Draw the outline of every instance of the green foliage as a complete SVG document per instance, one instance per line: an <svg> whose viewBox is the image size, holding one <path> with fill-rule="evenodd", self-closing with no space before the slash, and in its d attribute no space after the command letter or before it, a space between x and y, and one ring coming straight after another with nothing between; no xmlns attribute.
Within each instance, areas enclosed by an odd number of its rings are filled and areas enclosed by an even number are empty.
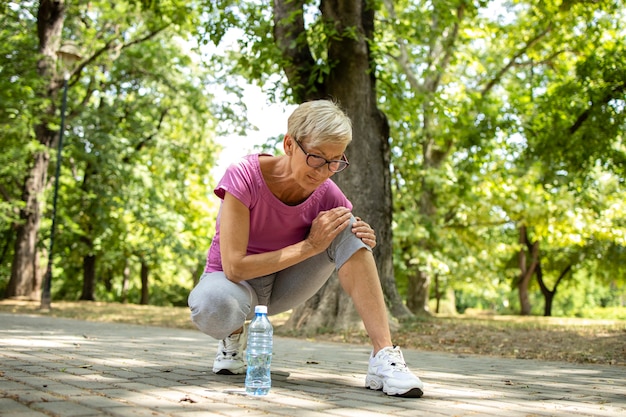
<svg viewBox="0 0 626 417"><path fill-rule="evenodd" d="M555 305L556 314L577 314L581 308L599 305L598 295L573 302L566 293L580 280L597 295L612 282L626 283L623 267L624 229L623 204L624 118L626 114L624 87L624 9L616 6L624 2L572 3L566 7L557 2L511 2L499 7L496 2L485 2L476 7L454 2L432 5L421 1L385 2L381 14L377 41L371 45L377 55L380 104L390 119L394 200L395 265L400 288L405 290L418 269L457 291L457 308L480 307L503 311L517 308L515 296L505 296L520 273L516 258L519 251L517 228L522 224L532 229L532 240L540 242L541 265L546 285L552 291L565 267L572 266L577 280L566 274L558 289ZM535 314L542 314L543 302L535 282L530 289ZM608 247L616 251L615 256L607 256Z"/></svg>
<svg viewBox="0 0 626 417"><path fill-rule="evenodd" d="M626 320L626 307L595 307L597 308L585 309L586 317L598 319L617 320Z"/></svg>
<svg viewBox="0 0 626 417"><path fill-rule="evenodd" d="M91 92L91 106L83 112L83 123L76 123L75 135L80 146L72 149L75 166L73 170L80 173L69 187L77 189L63 194L77 200L65 202L71 221L63 225L72 229L66 244L74 246L79 254L94 254L98 256L101 274L117 276L120 281L126 258L131 257L150 266L151 276L154 281L152 302L169 303L160 294L170 286L190 288L202 254L206 249L215 208L206 204L207 190L215 150L211 133L215 128L209 101L202 86L211 82L204 69L193 65L185 39L167 30L134 45L130 41L123 53L111 60L111 55L101 65L93 67L89 77L102 80L99 89ZM141 40L152 33L149 25L142 29L137 15L127 30ZM140 287L135 279L133 288Z"/></svg>
<svg viewBox="0 0 626 417"><path fill-rule="evenodd" d="M150 266L151 302L181 305L203 266L203 258L209 244L217 208L210 198L211 170L218 150L212 137L225 112L219 110L224 107L208 90L217 80L193 49L195 32L183 17L189 10L184 2L161 3L157 12L142 10L133 2L91 2L68 3L63 36L80 44L82 59L75 68L76 76L71 79L68 98L66 144L60 182L57 236L55 240L53 298L77 299L81 294L84 277L83 262L89 257L96 258L96 296L105 299L139 301L139 262ZM3 50L0 66L5 84L0 112L3 175L0 185L4 198L0 204L3 256L0 282L7 283L13 238L10 232L20 201L19 190L33 152L42 150L28 143L33 136L33 127L42 110L35 91L45 82L37 75L37 57L27 51L36 49L36 12L12 4L1 33ZM41 248L47 245L51 198L49 194L40 235ZM130 269L129 292L123 293L121 285L125 267ZM230 124L236 128L235 118Z"/></svg>
<svg viewBox="0 0 626 417"><path fill-rule="evenodd" d="M519 307L515 284L519 278L519 227L525 225L531 241L539 243L542 273L547 289L557 290L552 313L588 317L624 303L626 276L626 209L624 184L626 113L626 33L623 1L572 2L486 1L473 2L400 0L367 3L376 11L375 39L370 42L380 106L389 120L394 220L394 262L399 291L409 299L409 283L421 272L438 281L439 293L454 289L457 309L478 308L517 314ZM242 82L253 82L264 88L271 100L289 101L292 91L280 69L285 66L273 36L272 2L145 0L115 2L95 1L68 2L63 36L81 45L83 59L70 82L66 147L60 185L58 251L55 255L54 296L77 299L82 291L83 261L89 256L97 257L96 297L110 301L139 299L139 263L150 266L153 303L184 305L184 294L202 266L217 209L211 196L210 168L218 151L212 135L248 129L241 97ZM10 269L14 223L19 222L20 190L34 154L41 151L32 131L47 106L39 92L48 83L37 74L36 2L5 2L0 10L0 240L0 287L5 285ZM351 35L351 27L340 33L310 1L287 19L304 18L308 38L294 40L294 48L306 42L316 63L307 89L324 82L337 63L328 61L327 40ZM46 247L50 225L51 195L47 195L39 247ZM543 314L543 297L534 278L529 288L534 314ZM124 293L121 276L130 267L130 288ZM560 275L570 266L572 270L559 282Z"/></svg>
<svg viewBox="0 0 626 417"><path fill-rule="evenodd" d="M24 174L27 170L34 153L40 150L31 127L41 117L40 112L44 104L37 95L37 91L43 83L37 80L37 55L31 52L36 49L36 33L33 28L28 26L23 19L27 18L37 12L31 7L20 9L13 3L7 3L6 8L0 11L0 20L4 21L0 29L0 55L2 59L0 67L0 129L2 135L0 142L0 189L2 197L0 201L0 229L5 230L12 224L19 220L17 216L20 205L20 186L24 180Z"/></svg>

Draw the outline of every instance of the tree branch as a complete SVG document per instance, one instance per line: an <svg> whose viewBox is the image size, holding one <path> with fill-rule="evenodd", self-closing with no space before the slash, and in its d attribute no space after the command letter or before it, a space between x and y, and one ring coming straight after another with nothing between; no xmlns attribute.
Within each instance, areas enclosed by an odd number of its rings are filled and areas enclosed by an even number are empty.
<svg viewBox="0 0 626 417"><path fill-rule="evenodd" d="M95 92L95 88L93 88L94 80L93 78L90 78L88 86L87 86L85 94L79 105L74 107L74 108L67 117L70 119L74 117L82 111L82 109L86 107L90 98L92 97L94 92Z"/></svg>
<svg viewBox="0 0 626 417"><path fill-rule="evenodd" d="M485 87L481 92L481 95L484 96L499 82L506 72L514 66L516 61L522 56L531 48L536 44L553 29L551 22L544 30L540 32L533 38L527 42L525 46L520 49L509 61L503 68L498 71L496 75Z"/></svg>
<svg viewBox="0 0 626 417"><path fill-rule="evenodd" d="M528 282L535 271L539 261L539 242L530 243L526 226L520 226L520 237L519 242L526 246L531 256L531 262L530 266L526 266L526 251L524 248L520 248L519 265L521 272L521 282Z"/></svg>
<svg viewBox="0 0 626 417"><path fill-rule="evenodd" d="M592 112L595 108L601 105L606 104L611 100L615 98L621 98L621 94L623 94L626 90L626 82L621 82L613 88L598 101L592 102L591 105L580 114L574 123L569 129L569 134L574 134L584 123L588 119Z"/></svg>
<svg viewBox="0 0 626 417"><path fill-rule="evenodd" d="M72 79L70 86L75 85L79 80L81 72L88 66L94 62L99 57L106 52L116 50L118 53L129 47L146 41L153 38L169 26L169 24L147 33L145 36L133 40L123 44L118 44L117 42L119 38L115 37L107 41L103 47L97 50L89 57L83 61L75 68L70 73L70 78Z"/></svg>
<svg viewBox="0 0 626 417"><path fill-rule="evenodd" d="M163 109L160 116L157 126L154 132L148 136L147 136L137 143L134 148L134 153L138 153L141 149L157 135L167 114L169 111L169 109ZM133 154L129 154L124 157L123 160L124 163L128 163Z"/></svg>
<svg viewBox="0 0 626 417"><path fill-rule="evenodd" d="M548 56L548 57L539 61L535 61L531 60L523 61L516 64L513 65L518 68L522 67L542 65L548 65L552 63L553 59L563 53L568 52L568 50L564 49L565 50L560 50L556 51Z"/></svg>
<svg viewBox="0 0 626 417"><path fill-rule="evenodd" d="M480 222L465 224L454 223L450 223L444 222L443 228L458 229L468 229L478 227L485 227L500 226L513 223L513 220L500 220L502 221L484 222Z"/></svg>
<svg viewBox="0 0 626 417"><path fill-rule="evenodd" d="M432 77L430 81L426 82L426 90L432 92L436 91L440 83L442 77L453 55L453 48L458 36L460 24L463 18L465 9L465 2L461 2L457 9L457 20L453 26L453 30L445 37L442 43L444 52L444 54L439 63L435 65L434 77Z"/></svg>
<svg viewBox="0 0 626 417"><path fill-rule="evenodd" d="M409 57L406 45L406 40L402 38L397 40L397 44L400 51L400 57L393 57L398 63L403 70L412 89L417 92L424 93L424 85L418 81L418 79L409 64ZM397 16L393 0L384 0L385 5L391 18L392 22L397 20Z"/></svg>
<svg viewBox="0 0 626 417"><path fill-rule="evenodd" d="M557 288L557 287L562 280L569 271L571 270L572 266L570 263L563 271L562 271L554 286L553 293L556 292Z"/></svg>

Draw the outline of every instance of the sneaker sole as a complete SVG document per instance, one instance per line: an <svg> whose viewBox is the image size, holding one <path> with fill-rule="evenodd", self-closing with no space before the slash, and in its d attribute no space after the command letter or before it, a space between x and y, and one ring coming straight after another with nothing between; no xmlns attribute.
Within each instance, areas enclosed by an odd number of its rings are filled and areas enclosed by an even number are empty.
<svg viewBox="0 0 626 417"><path fill-rule="evenodd" d="M402 394L394 394L396 395L389 394L387 395L393 396L407 398L421 398L423 395L423 391L418 388L414 388Z"/></svg>
<svg viewBox="0 0 626 417"><path fill-rule="evenodd" d="M407 398L421 398L423 395L423 389L416 387L412 388L405 392L401 392L398 390L390 389L386 387L381 379L377 377L368 375L366 379L366 388L377 391L383 391L386 395L391 396Z"/></svg>
<svg viewBox="0 0 626 417"><path fill-rule="evenodd" d="M226 369L221 369L217 371L212 371L216 374L221 375L238 375L243 373L242 371L234 372L230 370Z"/></svg>
<svg viewBox="0 0 626 417"><path fill-rule="evenodd" d="M365 388L376 391L383 391L386 395L395 397L410 398L421 398L423 395L423 390L419 388L414 388L404 393L400 393L396 394L386 392L382 389L376 389L368 387Z"/></svg>
<svg viewBox="0 0 626 417"><path fill-rule="evenodd" d="M243 366L230 368L226 367L221 368L219 367L213 367L212 370L214 374L223 375L234 375L245 374L246 372L246 367L244 364Z"/></svg>

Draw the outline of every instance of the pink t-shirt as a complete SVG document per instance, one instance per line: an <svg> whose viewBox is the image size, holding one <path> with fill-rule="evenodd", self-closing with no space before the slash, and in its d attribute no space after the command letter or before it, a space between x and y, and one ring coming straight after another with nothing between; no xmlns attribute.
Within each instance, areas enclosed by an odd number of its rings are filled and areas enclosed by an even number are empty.
<svg viewBox="0 0 626 417"><path fill-rule="evenodd" d="M301 204L294 206L286 205L273 195L264 181L259 162L259 153L244 157L228 167L224 175L214 190L215 193L222 201L227 191L250 209L250 230L247 254L256 254L277 250L304 240L309 231L311 224L320 212L337 207L346 207L352 210L352 205L336 184L329 179L323 183ZM205 272L222 271L220 248L220 214L218 214L216 229L208 254Z"/></svg>

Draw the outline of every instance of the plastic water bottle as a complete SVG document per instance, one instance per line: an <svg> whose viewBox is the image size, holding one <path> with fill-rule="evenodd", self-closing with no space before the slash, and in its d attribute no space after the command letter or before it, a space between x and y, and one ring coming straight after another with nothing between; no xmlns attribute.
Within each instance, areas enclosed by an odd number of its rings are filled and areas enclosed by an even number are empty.
<svg viewBox="0 0 626 417"><path fill-rule="evenodd" d="M273 328L267 316L267 306L260 305L255 307L255 315L248 328L248 337L246 354L247 362L247 369L245 381L245 389L248 394L258 396L267 395L271 386L271 379L270 368L272 355L273 337Z"/></svg>

